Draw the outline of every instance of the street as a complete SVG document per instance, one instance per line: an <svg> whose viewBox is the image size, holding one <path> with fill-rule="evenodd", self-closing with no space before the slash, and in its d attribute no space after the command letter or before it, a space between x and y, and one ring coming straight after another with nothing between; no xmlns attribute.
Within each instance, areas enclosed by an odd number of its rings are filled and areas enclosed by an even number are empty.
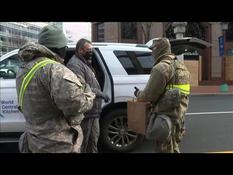
<svg viewBox="0 0 233 175"><path fill-rule="evenodd" d="M233 131L233 95L205 95L201 96L191 96L190 101L189 109L186 118L186 135L183 140L180 146L181 153L203 153L210 152L229 151L233 151L233 137L232 139ZM153 146L151 141L146 140L137 149L132 152L136 153L153 153Z"/></svg>
<svg viewBox="0 0 233 175"><path fill-rule="evenodd" d="M229 151L233 151L233 137L232 139L233 131L233 95L203 95L201 96L191 96L190 101L189 109L186 116L186 135L181 144L180 149L182 153L205 153L210 152ZM151 141L146 140L136 148L132 153L153 153L153 145ZM17 144L0 144L0 152L16 152Z"/></svg>

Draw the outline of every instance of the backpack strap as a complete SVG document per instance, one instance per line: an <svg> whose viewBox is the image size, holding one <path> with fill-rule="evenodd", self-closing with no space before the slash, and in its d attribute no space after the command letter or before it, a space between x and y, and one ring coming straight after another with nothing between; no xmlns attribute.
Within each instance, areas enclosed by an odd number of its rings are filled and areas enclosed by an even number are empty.
<svg viewBox="0 0 233 175"><path fill-rule="evenodd" d="M190 86L189 82L188 84L179 84L171 83L172 78L177 75L175 74L177 67L177 65L179 61L174 59L174 60L171 61L172 67L173 67L173 71L172 76L167 84L166 90L175 89L179 89L181 93L186 94L184 95L189 95L190 93Z"/></svg>
<svg viewBox="0 0 233 175"><path fill-rule="evenodd" d="M168 84L175 75L176 69L176 60L175 59L173 60L162 60L160 61L166 63L171 66L172 70L172 74L170 78L169 79Z"/></svg>

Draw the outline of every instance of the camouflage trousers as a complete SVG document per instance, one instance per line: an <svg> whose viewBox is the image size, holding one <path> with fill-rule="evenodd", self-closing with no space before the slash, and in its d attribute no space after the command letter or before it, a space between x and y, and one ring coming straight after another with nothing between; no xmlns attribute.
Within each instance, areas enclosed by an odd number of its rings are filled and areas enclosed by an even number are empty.
<svg viewBox="0 0 233 175"><path fill-rule="evenodd" d="M180 153L179 146L179 142L180 142L184 135L184 128L182 128L176 124L174 124L168 116L164 115L158 115L156 118L155 122L157 127L158 132L157 136L154 141L155 146L154 148L156 153Z"/></svg>
<svg viewBox="0 0 233 175"><path fill-rule="evenodd" d="M177 142L175 141L173 137L170 137L166 143L162 143L158 142L155 141L155 153L180 153L179 146Z"/></svg>
<svg viewBox="0 0 233 175"><path fill-rule="evenodd" d="M22 153L80 153L83 136L82 130L80 125L75 125L68 128L63 132L53 132L48 134L44 134L42 138L40 134L34 135L36 134L30 134L30 133L26 131L20 136L19 143L19 152Z"/></svg>
<svg viewBox="0 0 233 175"><path fill-rule="evenodd" d="M99 137L100 133L99 122L99 118L84 118L82 122L81 121L81 125L83 132L83 140L81 148L81 153L98 153L97 144Z"/></svg>

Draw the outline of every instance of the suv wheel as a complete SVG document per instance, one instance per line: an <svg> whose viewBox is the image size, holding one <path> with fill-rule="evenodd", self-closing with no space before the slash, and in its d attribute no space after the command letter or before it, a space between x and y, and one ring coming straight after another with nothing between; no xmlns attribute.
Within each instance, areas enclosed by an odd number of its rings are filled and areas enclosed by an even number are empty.
<svg viewBox="0 0 233 175"><path fill-rule="evenodd" d="M103 147L110 151L119 152L127 152L133 150L136 146L137 145L142 142L143 138L144 137L134 132L128 130L127 123L127 113L126 109L118 109L113 111L112 111L102 118L100 122L100 136L99 141L101 145L101 147Z"/></svg>

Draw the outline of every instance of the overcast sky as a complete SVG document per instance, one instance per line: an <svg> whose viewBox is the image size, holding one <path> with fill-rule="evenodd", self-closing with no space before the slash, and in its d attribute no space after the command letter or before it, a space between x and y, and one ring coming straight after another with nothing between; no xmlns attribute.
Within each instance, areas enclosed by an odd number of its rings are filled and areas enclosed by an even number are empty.
<svg viewBox="0 0 233 175"><path fill-rule="evenodd" d="M63 24L63 28L64 32L69 40L73 40L71 41L76 42L80 39L83 38L90 40L91 40L91 23L89 22L64 22Z"/></svg>

